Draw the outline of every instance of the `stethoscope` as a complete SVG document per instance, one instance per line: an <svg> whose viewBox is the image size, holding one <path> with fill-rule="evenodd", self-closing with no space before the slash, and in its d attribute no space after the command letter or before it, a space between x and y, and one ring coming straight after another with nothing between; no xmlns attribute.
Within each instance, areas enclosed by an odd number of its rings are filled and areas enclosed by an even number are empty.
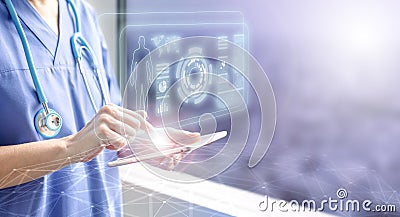
<svg viewBox="0 0 400 217"><path fill-rule="evenodd" d="M34 120L34 125L37 132L45 138L53 138L60 132L62 125L62 118L60 114L48 107L48 102L37 75L29 44L14 6L11 0L4 0L13 22L16 28L22 43L25 55L36 92L37 95L42 107L36 114ZM109 103L108 95L106 94L97 60L92 49L84 38L81 33L80 17L76 10L75 4L70 0L66 0L72 11L75 19L75 30L70 40L72 51L80 72L83 78L85 86L94 110L97 112L98 110L88 83L87 78L82 66L82 51L86 50L87 55L91 60L94 74L97 78L105 105Z"/></svg>

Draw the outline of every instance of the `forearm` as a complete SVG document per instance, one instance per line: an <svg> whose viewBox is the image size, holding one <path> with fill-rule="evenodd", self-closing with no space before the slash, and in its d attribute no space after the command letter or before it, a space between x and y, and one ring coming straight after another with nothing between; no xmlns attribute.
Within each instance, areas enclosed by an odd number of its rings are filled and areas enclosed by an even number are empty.
<svg viewBox="0 0 400 217"><path fill-rule="evenodd" d="M66 137L61 139L56 139L8 146L0 146L0 188L4 188L13 186L28 182L39 178L62 168L73 163L73 159L69 158L67 147L67 141Z"/></svg>
<svg viewBox="0 0 400 217"><path fill-rule="evenodd" d="M95 117L84 126L78 133L61 139L57 139L7 146L0 146L0 188L10 187L31 181L56 171L68 165L80 162L88 162L94 158L106 148L110 150L118 150L125 146L127 141L126 135L136 135L136 129L153 127L145 120L145 115L142 111L137 113L114 105L107 105L102 107ZM124 114L124 122L122 122L122 114Z"/></svg>

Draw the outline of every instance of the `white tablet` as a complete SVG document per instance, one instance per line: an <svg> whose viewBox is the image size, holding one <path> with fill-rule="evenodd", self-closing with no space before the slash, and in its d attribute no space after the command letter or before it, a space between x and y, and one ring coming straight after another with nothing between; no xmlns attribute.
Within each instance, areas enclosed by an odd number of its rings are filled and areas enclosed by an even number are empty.
<svg viewBox="0 0 400 217"><path fill-rule="evenodd" d="M130 157L116 160L108 163L109 168L110 167L114 167L134 163L141 161L146 160L163 157L167 155L172 154L184 152L190 152L197 149L207 145L225 137L228 133L226 131L222 131L220 132L214 133L201 136L199 141L190 145L184 146L163 151L163 153L159 152L151 154L144 155L139 158L134 155Z"/></svg>

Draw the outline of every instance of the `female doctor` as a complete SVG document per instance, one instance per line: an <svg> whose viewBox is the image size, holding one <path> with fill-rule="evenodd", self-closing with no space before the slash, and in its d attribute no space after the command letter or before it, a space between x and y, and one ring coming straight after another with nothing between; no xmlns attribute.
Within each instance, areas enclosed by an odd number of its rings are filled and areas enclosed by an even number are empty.
<svg viewBox="0 0 400 217"><path fill-rule="evenodd" d="M88 4L80 0L0 0L0 50L2 54L0 61L0 98L2 102L0 112L0 216L122 216L121 187L117 168L107 168L106 163L117 158L116 151L126 145L128 134L133 141L137 131L151 126L145 119L145 113L129 111L120 107L120 94L110 64L104 39L96 20L95 13ZM77 51L85 53L78 65L75 51L71 45L71 36L78 32L88 46ZM175 135L186 141L195 141L199 135L181 131L174 131ZM99 69L98 78L92 69L94 58ZM44 127L55 131L54 135L41 132ZM33 65L28 62L27 47L31 55ZM27 46L23 46L23 38L22 33L26 36ZM77 45L85 45L81 39ZM106 98L110 99L112 103L108 104ZM37 78L33 75L31 71L35 71ZM18 22L22 30L18 31ZM12 19L13 9L15 13Z"/></svg>

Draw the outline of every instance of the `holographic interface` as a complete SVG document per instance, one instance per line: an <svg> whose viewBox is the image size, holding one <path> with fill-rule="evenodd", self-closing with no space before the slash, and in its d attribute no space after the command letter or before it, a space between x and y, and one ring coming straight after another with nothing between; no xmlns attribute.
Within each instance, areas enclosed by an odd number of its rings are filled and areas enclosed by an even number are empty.
<svg viewBox="0 0 400 217"><path fill-rule="evenodd" d="M211 90L217 91L218 95L223 94L230 95L230 90L213 80L210 74L219 76L227 80L234 85L244 99L248 100L248 86L246 80L236 69L225 62L229 59L238 64L245 65L247 61L242 54L231 53L227 43L232 43L246 50L248 45L248 37L247 28L240 12L183 12L181 13L140 13L127 15L128 24L125 30L127 55L125 65L125 74L124 82L132 82L131 86L136 84L135 88L137 97L127 104L129 108L146 110L152 123L156 124L160 122L160 117L169 115L171 104L184 101L180 113L180 125L184 128L192 130L199 130L198 121L203 114L210 113L215 117L224 119L224 123L230 123L225 119L229 118L228 111L224 104L217 98L203 92ZM180 39L194 36L206 36L220 39L216 45L196 44L182 46L179 42ZM175 92L166 91L177 81L185 77ZM157 59L145 58L146 63L138 64L152 51L157 52ZM153 73L158 75L154 82L149 85L150 79L148 75ZM151 85L149 93L144 93L143 86ZM217 56L217 59L205 58L208 56ZM171 62L179 58L179 61ZM213 20L208 19L213 16Z"/></svg>

